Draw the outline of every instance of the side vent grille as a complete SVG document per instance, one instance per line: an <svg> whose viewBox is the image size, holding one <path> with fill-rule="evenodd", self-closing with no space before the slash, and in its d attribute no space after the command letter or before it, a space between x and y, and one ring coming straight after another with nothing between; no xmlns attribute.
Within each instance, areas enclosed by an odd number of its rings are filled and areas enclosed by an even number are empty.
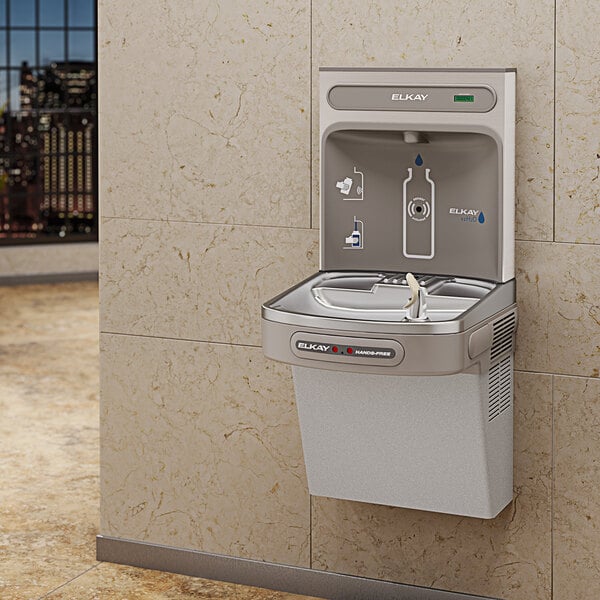
<svg viewBox="0 0 600 600"><path fill-rule="evenodd" d="M490 368L489 375L489 398L488 419L490 422L509 408L511 404L512 390L512 368L513 356L509 355Z"/></svg>
<svg viewBox="0 0 600 600"><path fill-rule="evenodd" d="M512 351L513 336L515 331L516 321L516 313L512 312L494 323L493 326L493 338L490 358L492 362L503 354L508 351Z"/></svg>

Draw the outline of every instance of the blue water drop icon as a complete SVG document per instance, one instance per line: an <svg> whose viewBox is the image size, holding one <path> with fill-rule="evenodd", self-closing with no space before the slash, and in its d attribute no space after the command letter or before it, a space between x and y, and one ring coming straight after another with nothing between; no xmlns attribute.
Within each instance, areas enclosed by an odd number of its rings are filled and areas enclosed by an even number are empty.
<svg viewBox="0 0 600 600"><path fill-rule="evenodd" d="M423 164L423 160L420 154L418 154L416 158L415 163L418 166L422 166Z"/></svg>
<svg viewBox="0 0 600 600"><path fill-rule="evenodd" d="M482 224L485 222L485 217L483 212L480 212L478 218L478 222Z"/></svg>

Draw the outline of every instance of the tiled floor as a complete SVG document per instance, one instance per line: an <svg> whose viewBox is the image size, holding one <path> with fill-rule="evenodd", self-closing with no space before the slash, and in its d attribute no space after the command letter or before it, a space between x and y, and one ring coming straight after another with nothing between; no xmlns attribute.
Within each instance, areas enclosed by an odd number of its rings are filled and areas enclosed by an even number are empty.
<svg viewBox="0 0 600 600"><path fill-rule="evenodd" d="M0 596L1 600L58 599L91 600L205 599L300 600L300 596L97 562L95 558L95 537L98 527L98 288L95 282L65 284L0 287Z"/></svg>

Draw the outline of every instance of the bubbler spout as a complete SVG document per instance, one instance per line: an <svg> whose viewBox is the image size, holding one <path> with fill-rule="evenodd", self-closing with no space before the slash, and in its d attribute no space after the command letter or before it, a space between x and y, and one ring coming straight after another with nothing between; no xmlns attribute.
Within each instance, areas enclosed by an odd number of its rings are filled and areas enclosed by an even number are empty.
<svg viewBox="0 0 600 600"><path fill-rule="evenodd" d="M410 321L424 321L428 320L426 298L426 292L425 288L421 287L412 273L407 273L406 278L407 283L411 291L411 296L410 298L403 308L407 310L406 319Z"/></svg>

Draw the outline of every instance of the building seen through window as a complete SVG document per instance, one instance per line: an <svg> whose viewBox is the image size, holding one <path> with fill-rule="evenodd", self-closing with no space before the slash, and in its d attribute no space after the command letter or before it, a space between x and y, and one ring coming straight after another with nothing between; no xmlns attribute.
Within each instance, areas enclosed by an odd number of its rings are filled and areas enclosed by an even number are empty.
<svg viewBox="0 0 600 600"><path fill-rule="evenodd" d="M0 0L0 244L63 241L97 240L97 156L96 12L94 0Z"/></svg>

